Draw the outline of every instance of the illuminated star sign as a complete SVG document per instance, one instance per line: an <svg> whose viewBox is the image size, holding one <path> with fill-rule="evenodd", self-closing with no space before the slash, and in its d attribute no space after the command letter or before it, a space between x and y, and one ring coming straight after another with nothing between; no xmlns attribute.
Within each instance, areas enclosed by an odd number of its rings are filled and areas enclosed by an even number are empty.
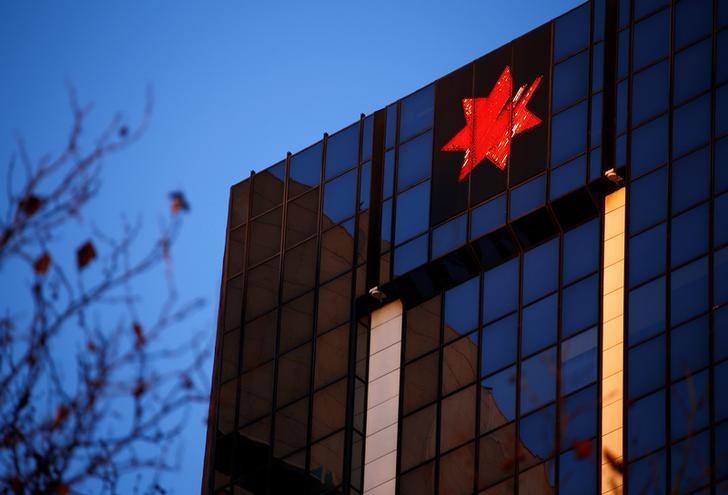
<svg viewBox="0 0 728 495"><path fill-rule="evenodd" d="M507 65L487 97L465 98L461 100L466 121L466 125L442 147L442 151L465 151L458 180L463 181L485 157L503 172L511 147L511 141L513 137L541 123L541 119L529 111L526 107L540 83L543 76L538 76L526 89L526 85L521 86L512 98L513 84L510 69Z"/></svg>

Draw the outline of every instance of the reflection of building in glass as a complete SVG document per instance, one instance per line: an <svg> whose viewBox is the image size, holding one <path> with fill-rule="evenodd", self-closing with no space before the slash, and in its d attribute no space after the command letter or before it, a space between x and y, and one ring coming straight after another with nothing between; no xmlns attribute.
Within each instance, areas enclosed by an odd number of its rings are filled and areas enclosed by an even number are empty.
<svg viewBox="0 0 728 495"><path fill-rule="evenodd" d="M728 323L728 2L721 0L593 0L535 30L232 187L203 490L207 493L499 494L518 493L644 493L728 491L728 401Z"/></svg>

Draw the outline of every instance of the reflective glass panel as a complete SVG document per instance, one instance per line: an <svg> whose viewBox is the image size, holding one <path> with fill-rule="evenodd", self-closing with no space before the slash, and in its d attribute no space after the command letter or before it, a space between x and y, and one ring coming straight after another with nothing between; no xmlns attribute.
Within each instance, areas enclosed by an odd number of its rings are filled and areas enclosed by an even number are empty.
<svg viewBox="0 0 728 495"><path fill-rule="evenodd" d="M629 295L628 327L629 343L635 343L663 331L665 326L665 277L660 278L631 291Z"/></svg>

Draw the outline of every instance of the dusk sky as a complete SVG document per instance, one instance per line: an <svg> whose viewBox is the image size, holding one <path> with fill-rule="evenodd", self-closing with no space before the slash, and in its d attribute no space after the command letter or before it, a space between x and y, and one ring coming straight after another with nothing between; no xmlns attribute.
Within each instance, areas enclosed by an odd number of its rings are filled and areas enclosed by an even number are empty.
<svg viewBox="0 0 728 495"><path fill-rule="evenodd" d="M75 86L80 101L95 105L84 136L91 139L118 110L133 124L141 117L148 85L154 90L154 109L149 128L139 143L105 161L102 190L83 219L113 233L121 224L121 218L143 216L147 241L156 231L158 219L168 215L168 191L183 190L192 206L173 254L177 283L183 298L204 297L206 309L184 325L183 332L204 331L214 340L229 187L248 176L251 169L261 170L318 139L407 94L583 2L579 0L437 1L216 2L160 1L153 2L13 1L0 3L0 178L0 206L5 207L5 169L15 146L15 135L23 136L34 159L61 150L71 125L66 85ZM173 494L196 493L200 484L204 451L206 406L192 413L184 438L183 471L165 479ZM13 287L29 285L30 281L7 267L0 270L0 312L13 303ZM152 286L140 288L147 306L154 309L156 292ZM69 254L75 248L77 239L67 238Z"/></svg>

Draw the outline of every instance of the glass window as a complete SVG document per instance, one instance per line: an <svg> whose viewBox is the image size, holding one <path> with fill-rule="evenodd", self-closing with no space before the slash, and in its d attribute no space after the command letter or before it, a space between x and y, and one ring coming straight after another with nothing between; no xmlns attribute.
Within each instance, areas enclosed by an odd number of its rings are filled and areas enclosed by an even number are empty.
<svg viewBox="0 0 728 495"><path fill-rule="evenodd" d="M467 239L467 215L462 215L449 221L433 230L432 237L432 258L436 258L464 244Z"/></svg>
<svg viewBox="0 0 728 495"><path fill-rule="evenodd" d="M353 166L357 163L358 159L359 135L359 123L356 123L341 131L329 137L326 146L326 180Z"/></svg>
<svg viewBox="0 0 728 495"><path fill-rule="evenodd" d="M592 46L592 92L595 93L602 90L603 84L604 47L604 43L600 42Z"/></svg>
<svg viewBox="0 0 728 495"><path fill-rule="evenodd" d="M629 59L629 40L630 30L626 29L619 33L618 40L617 68L618 74L618 79L621 79L627 76ZM625 15L629 18L629 9L628 4L624 6L627 7ZM620 5L620 16L622 16L625 9ZM619 0L623 2L626 0Z"/></svg>
<svg viewBox="0 0 728 495"><path fill-rule="evenodd" d="M565 341L561 345L561 380L562 386L561 393L565 395L596 381L597 369L597 329L593 328Z"/></svg>
<svg viewBox="0 0 728 495"><path fill-rule="evenodd" d="M438 296L407 311L405 315L405 359L409 360L425 353L433 349L439 345L440 339L440 324L441 298Z"/></svg>
<svg viewBox="0 0 728 495"><path fill-rule="evenodd" d="M728 25L728 2L725 0L718 0L718 16L717 14L718 21L718 26L723 26Z"/></svg>
<svg viewBox="0 0 728 495"><path fill-rule="evenodd" d="M559 493L563 495L578 495L594 492L596 484L596 468L595 453L591 450L586 456L576 450L570 450L560 456L559 469ZM590 442L590 440L580 440Z"/></svg>
<svg viewBox="0 0 728 495"><path fill-rule="evenodd" d="M472 210L471 217L471 238L476 238L492 231L501 226L505 223L506 211L506 202L505 195L501 195L483 204Z"/></svg>
<svg viewBox="0 0 728 495"><path fill-rule="evenodd" d="M519 443L516 438L515 433L515 423L510 424L484 437L480 438L479 451L479 475L478 477L480 489L487 487L509 476L512 476L512 469L501 469L504 460L516 459L515 446ZM503 490L498 489L491 493L496 494L515 493L512 485L512 481L500 485L495 488L503 488Z"/></svg>
<svg viewBox="0 0 728 495"><path fill-rule="evenodd" d="M555 399L556 383L556 348L554 347L521 362L521 375L520 392L521 410L522 414L527 413L547 404Z"/></svg>
<svg viewBox="0 0 728 495"><path fill-rule="evenodd" d="M703 371L672 385L671 396L671 436L673 440L683 438L694 433L708 425L708 406L709 402L708 391L708 371Z"/></svg>
<svg viewBox="0 0 728 495"><path fill-rule="evenodd" d="M282 457L287 455L306 446L307 438L308 408L309 401L307 397L287 407L277 411L275 417L275 424L274 455L278 457Z"/></svg>
<svg viewBox="0 0 728 495"><path fill-rule="evenodd" d="M721 304L728 301L728 247L714 253L714 304ZM702 290L702 280L700 280L700 287Z"/></svg>
<svg viewBox="0 0 728 495"><path fill-rule="evenodd" d="M486 272L484 278L483 295L484 317L484 321L491 321L516 309L518 301L518 283L519 259L513 259Z"/></svg>
<svg viewBox="0 0 728 495"><path fill-rule="evenodd" d="M559 245L558 238L547 242L525 253L523 261L523 294L524 304L527 304L544 295L556 289L558 278L558 265Z"/></svg>
<svg viewBox="0 0 728 495"><path fill-rule="evenodd" d="M511 202L510 209L510 218L513 219L523 215L543 205L545 201L546 185L546 176L542 175L512 189L510 193Z"/></svg>
<svg viewBox="0 0 728 495"><path fill-rule="evenodd" d="M305 395L309 392L309 388L312 344L308 343L278 358L277 399L277 404L282 405L286 404Z"/></svg>
<svg viewBox="0 0 728 495"><path fill-rule="evenodd" d="M401 469L405 470L417 465L435 456L435 446L436 436L434 432L436 428L437 414L436 405L433 405L407 417L402 420L402 430L400 443L401 447Z"/></svg>
<svg viewBox="0 0 728 495"><path fill-rule="evenodd" d="M553 95L552 100L553 110L556 112L564 108L570 104L587 97L588 79L589 73L588 69L589 65L589 52L585 51L554 66L553 71Z"/></svg>
<svg viewBox="0 0 728 495"><path fill-rule="evenodd" d="M629 264L629 286L632 287L645 281L665 271L666 267L666 224L663 223L657 226L631 238L629 244L629 258L631 261Z"/></svg>
<svg viewBox="0 0 728 495"><path fill-rule="evenodd" d="M223 342L221 354L220 379L221 382L225 382L239 374L240 329L236 329L235 331L229 332L223 336Z"/></svg>
<svg viewBox="0 0 728 495"><path fill-rule="evenodd" d="M667 61L665 61L634 75L633 86L632 124L634 125L650 117L664 112L667 108L668 99L669 67Z"/></svg>
<svg viewBox="0 0 728 495"><path fill-rule="evenodd" d="M393 192L394 175L395 161L395 151L392 149L385 153L383 176L383 198L387 198L392 196Z"/></svg>
<svg viewBox="0 0 728 495"><path fill-rule="evenodd" d="M481 358L481 376L498 370L514 362L516 358L517 342L517 328L518 322L516 314L510 316L488 325L483 328L481 343L482 347Z"/></svg>
<svg viewBox="0 0 728 495"><path fill-rule="evenodd" d="M454 330L459 334L463 334L476 328L478 324L478 313L479 287L480 281L479 277L475 277L456 287L445 292L444 321L447 333L449 329Z"/></svg>
<svg viewBox="0 0 728 495"><path fill-rule="evenodd" d="M620 133L625 132L627 127L628 107L628 98L629 80L623 80L617 85L616 116L616 122L617 132Z"/></svg>
<svg viewBox="0 0 728 495"><path fill-rule="evenodd" d="M667 176L666 169L663 168L646 176L632 182L628 203L629 211L629 227L630 233L635 233L664 220L666 216L667 190Z"/></svg>
<svg viewBox="0 0 728 495"><path fill-rule="evenodd" d="M671 278L671 319L673 324L679 323L708 309L708 265L707 258L705 257L673 272Z"/></svg>
<svg viewBox="0 0 728 495"><path fill-rule="evenodd" d="M708 147L702 149L674 162L672 172L672 205L673 211L680 211L696 204L707 198L710 184L710 155Z"/></svg>
<svg viewBox="0 0 728 495"><path fill-rule="evenodd" d="M513 366L498 373L492 375L482 380L480 420L480 430L481 434L492 430L506 423L515 419L516 395L516 367Z"/></svg>
<svg viewBox="0 0 728 495"><path fill-rule="evenodd" d="M552 117L551 158L551 164L557 164L563 162L572 157L584 151L586 147L586 133L582 132L575 133L574 129L585 129L587 125L587 102L583 102Z"/></svg>
<svg viewBox="0 0 728 495"><path fill-rule="evenodd" d="M688 493L697 488L704 486L710 482L710 444L708 432L704 432L688 439L681 443L672 446L672 455L671 459L673 482L672 480L674 493Z"/></svg>
<svg viewBox="0 0 728 495"><path fill-rule="evenodd" d="M665 386L665 339L664 334L660 336L634 347L628 351L628 366L629 372L627 375L628 382L627 386L628 388L627 395L629 399L634 399Z"/></svg>
<svg viewBox="0 0 728 495"><path fill-rule="evenodd" d="M319 299L317 321L317 332L320 334L349 320L350 316L351 281L352 277L350 272L336 279L321 286L319 290Z"/></svg>
<svg viewBox="0 0 728 495"><path fill-rule="evenodd" d="M675 110L673 114L673 156L678 156L703 143L708 141L710 133L710 95L705 95L697 100Z"/></svg>
<svg viewBox="0 0 728 495"><path fill-rule="evenodd" d="M434 85L430 85L409 96L402 100L401 104L400 127L400 134L399 138L400 142L405 141L412 136L431 127L432 125L434 106Z"/></svg>
<svg viewBox="0 0 728 495"><path fill-rule="evenodd" d="M273 363L272 361L267 364L256 368L242 375L240 379L240 387L238 415L238 425L244 425L267 414L270 414L273 396Z"/></svg>
<svg viewBox="0 0 728 495"><path fill-rule="evenodd" d="M678 2L675 8L675 46L678 49L701 38L710 34L712 30L712 23L713 19L712 10L712 0L688 0L690 1Z"/></svg>
<svg viewBox="0 0 728 495"><path fill-rule="evenodd" d="M714 311L714 359L717 361L726 357L728 357L728 305Z"/></svg>
<svg viewBox="0 0 728 495"><path fill-rule="evenodd" d="M471 493L473 485L474 475L475 443L471 442L443 456L440 461L439 493ZM410 493L423 493L421 492L407 492Z"/></svg>
<svg viewBox="0 0 728 495"><path fill-rule="evenodd" d="M279 252L280 248L281 224L282 207L276 209L259 217L251 222L251 233L249 257L248 264L251 266L269 258Z"/></svg>
<svg viewBox="0 0 728 495"><path fill-rule="evenodd" d="M438 373L439 365L439 352L434 352L407 365L404 369L403 408L403 414L406 414L434 401L437 400L439 379Z"/></svg>
<svg viewBox="0 0 728 495"><path fill-rule="evenodd" d="M382 252L389 250L392 237L392 200L390 199L383 202L382 207L381 237L381 248Z"/></svg>
<svg viewBox="0 0 728 495"><path fill-rule="evenodd" d="M712 60L711 57L711 40L706 40L675 55L674 88L674 101L678 104L693 96L701 93L709 88L710 84Z"/></svg>
<svg viewBox="0 0 728 495"><path fill-rule="evenodd" d="M399 481L400 485L401 493L415 493L425 495L433 495L435 492L435 462L432 461L405 474L402 474Z"/></svg>
<svg viewBox="0 0 728 495"><path fill-rule="evenodd" d="M432 133L428 132L399 147L399 161L397 173L397 190L401 191L430 175L432 151Z"/></svg>
<svg viewBox="0 0 728 495"><path fill-rule="evenodd" d="M590 139L590 147L592 148L601 144L602 122L602 116L603 94L601 93L594 95L591 99L591 116Z"/></svg>
<svg viewBox="0 0 728 495"><path fill-rule="evenodd" d="M354 215L355 210L356 192L356 171L352 171L344 175L333 180L325 185L324 190L324 198L323 211L326 218L324 220L324 228L330 225L336 224Z"/></svg>
<svg viewBox="0 0 728 495"><path fill-rule="evenodd" d="M630 459L633 459L649 452L663 445L665 441L665 398L664 389L629 405L627 426L628 430L628 447L627 451Z"/></svg>
<svg viewBox="0 0 728 495"><path fill-rule="evenodd" d="M562 412L561 447L562 451L572 447L575 442L581 441L593 438L596 434L597 406L599 402L597 398L597 389L595 385L586 389L576 393L564 399Z"/></svg>
<svg viewBox="0 0 728 495"><path fill-rule="evenodd" d="M353 268L353 238L345 228L341 226L336 226L321 235L320 277L320 281L326 281L340 274ZM312 263L315 264L315 258Z"/></svg>
<svg viewBox="0 0 728 495"><path fill-rule="evenodd" d="M669 34L670 20L669 9L666 9L636 24L634 28L633 70L638 70L652 62L668 54L669 42Z"/></svg>
<svg viewBox="0 0 728 495"><path fill-rule="evenodd" d="M631 291L629 295L628 330L630 344L638 342L663 331L665 326L665 277L660 278Z"/></svg>
<svg viewBox="0 0 728 495"><path fill-rule="evenodd" d="M627 466L627 473L628 493L655 493L667 493L665 478L665 455L664 450L662 450Z"/></svg>
<svg viewBox="0 0 728 495"><path fill-rule="evenodd" d="M314 387L319 388L345 376L347 372L349 347L349 335L350 331L349 324L345 324L320 336L316 342L315 377Z"/></svg>
<svg viewBox="0 0 728 495"><path fill-rule="evenodd" d="M566 164L551 171L550 196L552 200L562 196L584 185L586 178L586 155L583 155L578 158Z"/></svg>
<svg viewBox="0 0 728 495"><path fill-rule="evenodd" d="M397 103L393 103L387 107L386 119L386 137L385 135L387 149L392 148L395 144L396 135L397 115Z"/></svg>
<svg viewBox="0 0 728 495"><path fill-rule="evenodd" d="M604 20L606 7L605 6L605 0L597 0L593 3L594 7L594 11L593 15L594 23L594 27L593 40L598 41L602 40L604 35Z"/></svg>
<svg viewBox="0 0 728 495"><path fill-rule="evenodd" d="M563 258L563 283L568 284L575 280L591 273L597 270L599 263L600 239L600 233L599 229L600 225L598 220L593 220L585 224L565 233L564 235Z"/></svg>
<svg viewBox="0 0 728 495"><path fill-rule="evenodd" d="M706 252L708 248L708 217L709 213L708 204L703 204L684 213L672 219L671 248L671 265L676 266L681 264Z"/></svg>
<svg viewBox="0 0 728 495"><path fill-rule="evenodd" d="M345 421L346 395L346 388L347 381L344 379L329 386L317 392L314 397L312 424L312 433L313 439L318 439L344 427Z"/></svg>
<svg viewBox="0 0 728 495"><path fill-rule="evenodd" d="M420 233L428 228L429 218L429 205L430 183L427 181L405 192L398 195L396 207L395 239L398 244L411 238Z"/></svg>
<svg viewBox="0 0 728 495"><path fill-rule="evenodd" d="M370 200L371 174L371 162L365 162L360 168L359 201L359 210L362 211L369 208Z"/></svg>
<svg viewBox="0 0 728 495"><path fill-rule="evenodd" d="M279 257L275 257L267 262L247 272L247 283L248 289L245 294L246 302L246 318L251 319L262 314L275 306L278 300L279 276Z"/></svg>
<svg viewBox="0 0 728 495"><path fill-rule="evenodd" d="M573 334L596 323L597 319L597 315L599 288L598 279L595 275L564 289L563 293L562 316L562 332L563 336L568 336Z"/></svg>
<svg viewBox="0 0 728 495"><path fill-rule="evenodd" d="M320 183L320 179L322 162L322 144L320 142L292 156L290 160L289 183L289 197L293 197L314 187Z"/></svg>
<svg viewBox="0 0 728 495"><path fill-rule="evenodd" d="M249 200L250 180L246 180L231 187L230 223L229 227L233 228L247 222L249 210Z"/></svg>
<svg viewBox="0 0 728 495"><path fill-rule="evenodd" d="M267 362L273 358L276 335L276 311L273 311L253 321L246 323L243 334L242 355L242 372L248 371ZM236 346L234 349L234 355L236 362L239 350Z"/></svg>
<svg viewBox="0 0 728 495"><path fill-rule="evenodd" d="M279 342L279 352L285 352L295 347L312 338L313 332L314 292L309 292L308 294L287 303L282 306L281 317L281 324Z"/></svg>
<svg viewBox="0 0 728 495"><path fill-rule="evenodd" d="M476 393L475 386L471 386L442 400L441 407L440 432L440 452L446 451L475 436L475 431Z"/></svg>
<svg viewBox="0 0 728 495"><path fill-rule="evenodd" d="M285 256L283 280L283 292L282 296L283 300L287 300L304 293L311 289L315 286L316 268L317 252L316 254L317 244L316 239L314 238L287 251Z"/></svg>
<svg viewBox="0 0 728 495"><path fill-rule="evenodd" d="M537 456L538 460L544 460L551 456L555 449L556 415L554 406L550 406L535 413L521 419L519 435L524 447L533 455Z"/></svg>
<svg viewBox="0 0 728 495"><path fill-rule="evenodd" d="M724 194L714 199L714 246L721 246L728 243L728 194Z"/></svg>
<svg viewBox="0 0 728 495"><path fill-rule="evenodd" d="M553 344L556 340L558 300L557 295L553 294L523 309L522 324L522 355L529 355L545 348Z"/></svg>
<svg viewBox="0 0 728 495"><path fill-rule="evenodd" d="M587 47L589 40L590 10L589 5L584 5L560 17L555 20L554 59L558 60L565 56Z"/></svg>
<svg viewBox="0 0 728 495"><path fill-rule="evenodd" d="M314 190L293 200L288 203L287 219L286 226L286 247L292 246L316 233L318 225L319 192L319 188L315 188Z"/></svg>
<svg viewBox="0 0 728 495"><path fill-rule="evenodd" d="M285 163L282 162L256 174L252 178L252 186L253 198L251 215L254 216L269 210L272 208L281 204L283 199L283 191L285 171Z"/></svg>
<svg viewBox="0 0 728 495"><path fill-rule="evenodd" d="M653 169L658 166L666 162L668 157L668 149L667 145L668 135L668 121L665 115L634 130L632 134L631 153L631 168L632 176L635 177Z"/></svg>
<svg viewBox="0 0 728 495"><path fill-rule="evenodd" d="M426 234L397 247L394 254L394 275L398 276L408 272L417 267L427 262L428 235Z"/></svg>

